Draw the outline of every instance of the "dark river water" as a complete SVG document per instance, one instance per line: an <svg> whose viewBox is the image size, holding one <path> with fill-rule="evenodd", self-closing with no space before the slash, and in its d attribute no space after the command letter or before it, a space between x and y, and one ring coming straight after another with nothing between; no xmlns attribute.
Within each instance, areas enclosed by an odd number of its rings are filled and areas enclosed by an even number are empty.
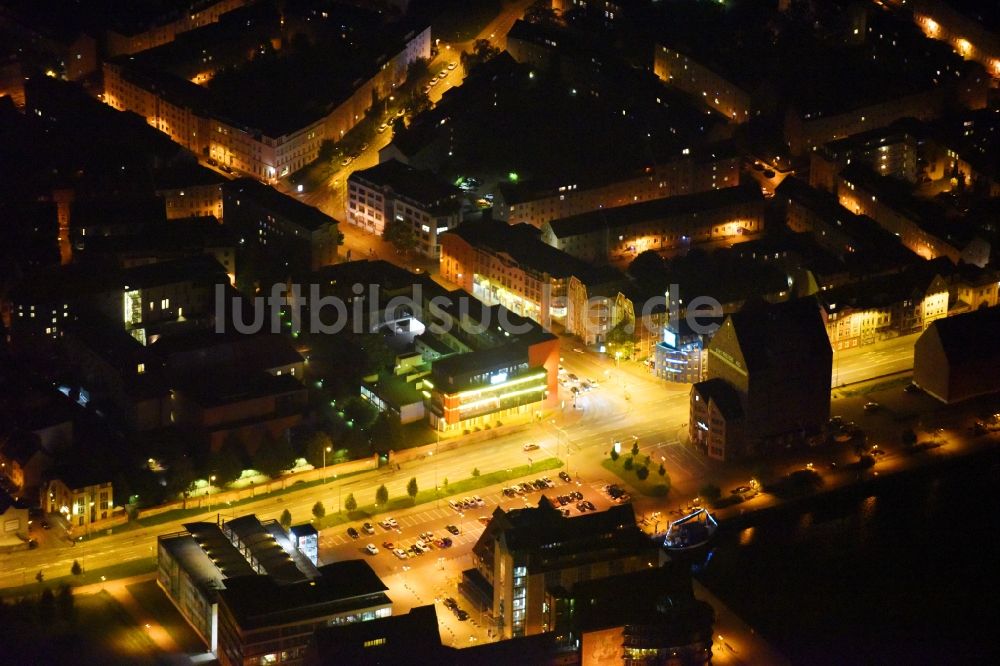
<svg viewBox="0 0 1000 666"><path fill-rule="evenodd" d="M698 578L795 664L1000 664L1000 585L1000 538L997 514L1000 509L1000 455L995 451L949 463L944 467L878 479L876 483L799 502L790 507L746 517L743 523L724 523L714 542L715 548Z"/></svg>

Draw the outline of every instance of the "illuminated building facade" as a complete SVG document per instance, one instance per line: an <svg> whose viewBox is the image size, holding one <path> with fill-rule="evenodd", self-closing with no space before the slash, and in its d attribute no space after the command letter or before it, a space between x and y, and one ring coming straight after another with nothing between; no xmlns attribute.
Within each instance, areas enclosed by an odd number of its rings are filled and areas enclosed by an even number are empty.
<svg viewBox="0 0 1000 666"><path fill-rule="evenodd" d="M569 279L567 287L567 312L565 323L567 333L577 336L585 346L599 349L606 342L608 334L615 324L614 309L618 295L628 280L620 271L609 267L590 268L579 274L575 274Z"/></svg>
<svg viewBox="0 0 1000 666"><path fill-rule="evenodd" d="M554 407L557 396L556 380L559 354L558 338L542 331L536 331L531 340L517 341L500 346L445 357L433 362L430 380L423 383L430 388L429 415L431 425L441 431L463 430L513 420L517 421L533 418L535 414Z"/></svg>
<svg viewBox="0 0 1000 666"><path fill-rule="evenodd" d="M240 100L214 100L210 90L175 73L158 68L157 63L135 62L125 56L104 62L104 102L115 109L132 111L144 117L148 123L197 155L207 157L223 167L271 183L315 161L324 140L339 140L363 118L370 108L373 98L384 98L405 81L407 67L417 59L430 57L430 27L413 29L386 45L387 51L367 68L367 74L342 86L331 85L333 98L316 113L288 112L284 109L249 110L240 106ZM275 20L273 30L280 34L280 25ZM227 107L224 113L217 110L220 104Z"/></svg>
<svg viewBox="0 0 1000 666"><path fill-rule="evenodd" d="M949 306L949 281L926 266L917 266L912 270L886 275L818 292L816 296L820 300L827 332L833 349L837 351L863 346L894 337L922 331L936 320L948 316Z"/></svg>
<svg viewBox="0 0 1000 666"><path fill-rule="evenodd" d="M40 505L46 513L62 514L71 528L86 527L95 522L111 517L114 504L112 481L102 481L77 467L59 469L53 477L42 485L40 491Z"/></svg>
<svg viewBox="0 0 1000 666"><path fill-rule="evenodd" d="M375 235L383 235L388 224L404 224L412 234L417 252L427 257L436 258L441 254L440 235L460 224L461 212L458 188L439 180L430 172L416 169L396 160L388 160L368 169L353 172L348 179L348 194L346 208L346 218L349 223Z"/></svg>
<svg viewBox="0 0 1000 666"><path fill-rule="evenodd" d="M546 222L574 215L668 197L733 187L739 184L739 158L730 146L718 145L697 149L683 149L677 154L639 172L585 182L579 179L569 179L558 184L522 183L502 183L495 197L493 212L495 218L514 224L523 222L539 228Z"/></svg>
<svg viewBox="0 0 1000 666"><path fill-rule="evenodd" d="M853 163L863 163L880 175L893 177L912 183L917 183L919 151L924 142L923 137L918 137L919 128L901 127L897 124L888 128L880 128L828 143L811 153L809 185L834 193L836 186L836 177L842 169Z"/></svg>
<svg viewBox="0 0 1000 666"><path fill-rule="evenodd" d="M912 5L913 19L927 37L947 42L963 58L980 63L993 78L1000 78L1000 36L982 23L957 11L942 0L916 0Z"/></svg>
<svg viewBox="0 0 1000 666"><path fill-rule="evenodd" d="M599 262L633 257L647 250L657 251L728 239L737 239L762 232L764 225L764 200L760 189L754 186L738 186L723 189L644 202L562 218L545 223L542 228L542 240L552 246L584 261Z"/></svg>
<svg viewBox="0 0 1000 666"><path fill-rule="evenodd" d="M653 369L656 376L669 382L686 383L696 383L705 379L707 368L706 352L710 336L693 332L683 317L678 323L671 322L662 329L662 339L655 344L653 351L654 364Z"/></svg>
<svg viewBox="0 0 1000 666"><path fill-rule="evenodd" d="M838 175L836 193L841 205L856 214L868 216L889 232L896 234L904 246L923 258L928 259L944 256L956 264L961 260L982 267L989 261L991 246L972 228L961 220L944 220L944 212L931 204L917 200L890 179L879 177L862 165L850 165Z"/></svg>
<svg viewBox="0 0 1000 666"><path fill-rule="evenodd" d="M591 270L584 263L540 241L536 228L523 224L511 226L501 222L478 221L461 225L443 236L441 240L440 275L449 281L460 286L487 305L500 305L520 315L530 318L549 329L554 319L561 321L566 315L567 284L571 277Z"/></svg>
<svg viewBox="0 0 1000 666"><path fill-rule="evenodd" d="M654 49L653 69L656 76L668 84L690 95L734 122L743 123L750 119L752 111L750 94L718 73L685 54L663 45L657 45Z"/></svg>

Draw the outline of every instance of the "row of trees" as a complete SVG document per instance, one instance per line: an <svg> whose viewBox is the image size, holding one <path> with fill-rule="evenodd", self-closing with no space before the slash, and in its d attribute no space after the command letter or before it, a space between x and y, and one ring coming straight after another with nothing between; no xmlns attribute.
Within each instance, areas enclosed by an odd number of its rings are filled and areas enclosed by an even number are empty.
<svg viewBox="0 0 1000 666"><path fill-rule="evenodd" d="M383 484L376 489L375 496L375 506L385 505L389 499L389 493L387 487ZM323 519L327 514L326 507L322 501L316 501L312 508L312 515L318 521ZM351 513L357 510L358 504L354 494L350 492L343 502L343 510ZM406 493L414 502L420 490L416 478L412 477L407 484ZM292 523L292 517L289 510L285 508L279 519L279 523L288 530Z"/></svg>
<svg viewBox="0 0 1000 666"><path fill-rule="evenodd" d="M625 471L634 471L637 477L641 481L645 481L650 475L651 456L647 455L643 457L639 455L639 447L637 442L634 441L630 454L625 457L622 464ZM661 462L657 470L658 475L663 479L665 483L669 486L670 480L666 473L666 469ZM610 453L610 457L613 462L617 462L621 456L619 452L612 448Z"/></svg>

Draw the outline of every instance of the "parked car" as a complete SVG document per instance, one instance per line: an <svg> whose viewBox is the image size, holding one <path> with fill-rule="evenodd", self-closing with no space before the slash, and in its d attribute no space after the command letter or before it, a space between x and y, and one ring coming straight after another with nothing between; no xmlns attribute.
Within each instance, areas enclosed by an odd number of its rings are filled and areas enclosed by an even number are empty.
<svg viewBox="0 0 1000 666"><path fill-rule="evenodd" d="M375 532L374 526L370 522L366 522L362 525L362 529L366 534L373 535Z"/></svg>
<svg viewBox="0 0 1000 666"><path fill-rule="evenodd" d="M865 402L864 410L868 412L877 411L880 407L879 403L873 401Z"/></svg>
<svg viewBox="0 0 1000 666"><path fill-rule="evenodd" d="M348 536L353 539L359 539L359 534L356 528L352 527L348 527L347 532ZM47 523L43 523L43 527L47 527Z"/></svg>
<svg viewBox="0 0 1000 666"><path fill-rule="evenodd" d="M451 610L457 609L458 606L456 601L454 598L448 597L443 600L443 605L447 608Z"/></svg>
<svg viewBox="0 0 1000 666"><path fill-rule="evenodd" d="M457 501L453 500L449 500L449 505L456 511L460 512L464 509L463 508Z"/></svg>
<svg viewBox="0 0 1000 666"><path fill-rule="evenodd" d="M400 559L406 559L409 557L406 551L399 548L393 549L393 554Z"/></svg>
<svg viewBox="0 0 1000 666"><path fill-rule="evenodd" d="M571 476L565 471L560 471L558 475L561 480L568 483L571 482Z"/></svg>
<svg viewBox="0 0 1000 666"><path fill-rule="evenodd" d="M460 531L458 527L454 525L447 525L446 528L447 531L454 535L459 535Z"/></svg>
<svg viewBox="0 0 1000 666"><path fill-rule="evenodd" d="M378 554L379 550L374 544L369 543L365 548L365 550L368 554L373 555Z"/></svg>
<svg viewBox="0 0 1000 666"><path fill-rule="evenodd" d="M468 620L469 616L468 612L462 609L457 609L455 612L456 616L459 621L464 621Z"/></svg>
<svg viewBox="0 0 1000 666"><path fill-rule="evenodd" d="M532 451L537 450L540 448L538 444L532 443L525 443L522 447L523 451L527 452L528 451Z"/></svg>

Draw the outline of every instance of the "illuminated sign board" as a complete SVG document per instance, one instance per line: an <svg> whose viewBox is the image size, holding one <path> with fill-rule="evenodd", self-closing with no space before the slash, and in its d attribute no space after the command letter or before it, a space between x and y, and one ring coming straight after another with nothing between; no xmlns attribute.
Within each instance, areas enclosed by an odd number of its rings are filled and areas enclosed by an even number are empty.
<svg viewBox="0 0 1000 666"><path fill-rule="evenodd" d="M669 329L665 328L663 330L663 342L669 347L673 349L677 348L677 334Z"/></svg>

